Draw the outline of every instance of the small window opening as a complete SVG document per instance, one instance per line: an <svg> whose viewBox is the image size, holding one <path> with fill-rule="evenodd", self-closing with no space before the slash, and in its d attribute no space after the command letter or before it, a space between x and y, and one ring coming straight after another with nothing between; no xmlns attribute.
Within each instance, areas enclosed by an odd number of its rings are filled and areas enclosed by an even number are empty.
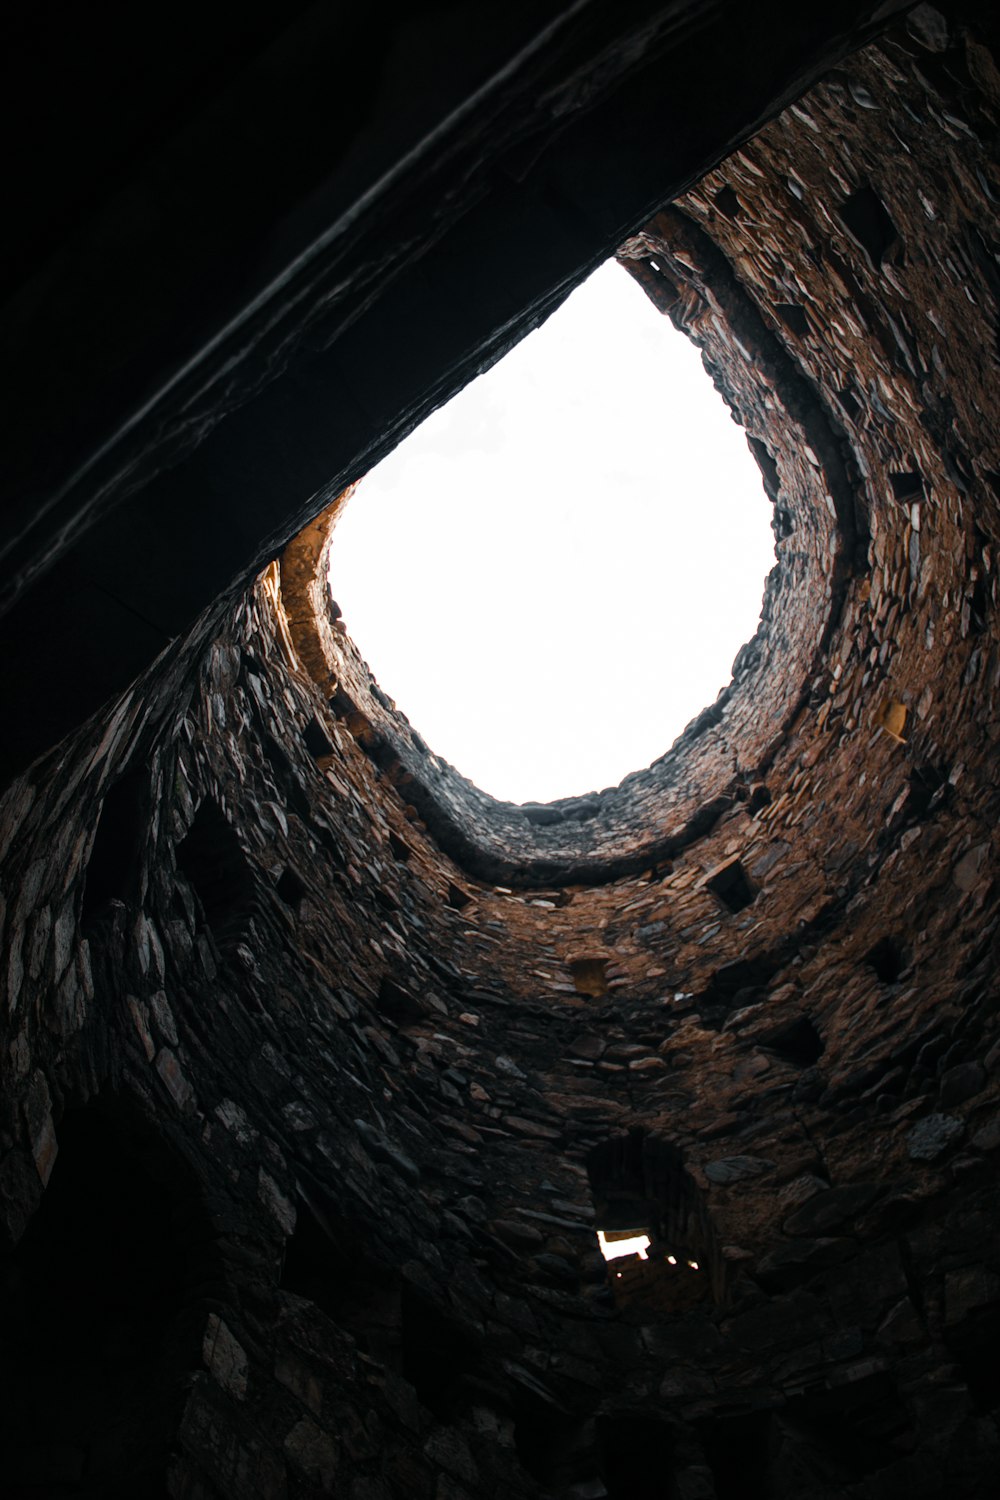
<svg viewBox="0 0 1000 1500"><path fill-rule="evenodd" d="M87 867L82 903L81 920L85 932L105 913L113 900L126 901L137 897L148 824L148 772L144 768L130 771L113 784L104 798Z"/></svg>
<svg viewBox="0 0 1000 1500"><path fill-rule="evenodd" d="M704 1026L716 1029L721 1027L730 1013L763 999L766 987L780 966L780 961L774 953L764 953L752 959L736 960L713 972L706 988L696 996L698 1010Z"/></svg>
<svg viewBox="0 0 1000 1500"><path fill-rule="evenodd" d="M598 1243L606 1261L635 1254L642 1260L648 1260L648 1249L652 1239L646 1230L637 1228L622 1230L597 1230Z"/></svg>
<svg viewBox="0 0 1000 1500"><path fill-rule="evenodd" d="M334 748L329 738L315 717L312 717L306 725L303 731L302 738L308 752L315 760L319 761L333 754Z"/></svg>
<svg viewBox="0 0 1000 1500"><path fill-rule="evenodd" d="M349 1332L365 1355L397 1373L412 1384L421 1403L442 1421L452 1420L474 1401L482 1355L476 1340L410 1284L398 1270L375 1259L370 1250L378 1238L369 1226L315 1210L300 1197L295 1229L286 1246L280 1287L312 1302L339 1327Z"/></svg>
<svg viewBox="0 0 1000 1500"><path fill-rule="evenodd" d="M972 587L969 593L970 626L974 634L981 635L987 630L987 625L990 618L990 595L986 574L980 569L973 578Z"/></svg>
<svg viewBox="0 0 1000 1500"><path fill-rule="evenodd" d="M724 1265L700 1192L685 1168L678 1148L637 1128L594 1147L588 1158L587 1168L594 1200L598 1244L607 1262L609 1283L616 1304L651 1314L679 1312L704 1300L722 1300Z"/></svg>
<svg viewBox="0 0 1000 1500"><path fill-rule="evenodd" d="M569 968L577 992L591 998L602 998L608 991L608 983L606 973L608 960L600 957L581 957L569 960Z"/></svg>
<svg viewBox="0 0 1000 1500"><path fill-rule="evenodd" d="M759 783L752 788L747 806L750 813L755 814L771 804L772 796L769 788L766 783Z"/></svg>
<svg viewBox="0 0 1000 1500"><path fill-rule="evenodd" d="M720 188L714 196L714 205L725 217L735 221L743 213L743 208L737 192L728 184Z"/></svg>
<svg viewBox="0 0 1000 1500"><path fill-rule="evenodd" d="M255 677L261 682L266 681L268 676L268 668L251 652L242 647L240 654L240 678L245 682L248 678Z"/></svg>
<svg viewBox="0 0 1000 1500"><path fill-rule="evenodd" d="M372 722L363 712L356 710L348 714L345 720L347 729L360 748L374 764L380 765L380 758L384 753L386 748L382 737L375 728Z"/></svg>
<svg viewBox="0 0 1000 1500"><path fill-rule="evenodd" d="M789 331L797 337L804 338L810 334L811 330L809 320L804 308L796 304L779 303L774 305L774 312Z"/></svg>
<svg viewBox="0 0 1000 1500"><path fill-rule="evenodd" d="M467 906L472 899L471 894L453 882L449 882L447 894L447 905L453 909L460 910Z"/></svg>
<svg viewBox="0 0 1000 1500"><path fill-rule="evenodd" d="M856 422L862 413L862 407L853 391L848 386L838 390L838 396L842 409L851 421Z"/></svg>
<svg viewBox="0 0 1000 1500"><path fill-rule="evenodd" d="M780 487L780 477L777 463L766 444L762 440L748 436L747 443L760 469L765 491L772 501L777 501Z"/></svg>
<svg viewBox="0 0 1000 1500"><path fill-rule="evenodd" d="M759 1036L760 1045L776 1053L784 1060L798 1067L807 1068L813 1066L825 1050L825 1044L809 1016L800 1016L776 1029Z"/></svg>
<svg viewBox="0 0 1000 1500"><path fill-rule="evenodd" d="M358 712L357 704L339 685L328 701L330 709L338 718L346 720ZM338 607L338 618L340 612Z"/></svg>
<svg viewBox="0 0 1000 1500"><path fill-rule="evenodd" d="M912 769L909 779L909 792L905 812L914 819L920 820L938 811L948 803L951 790L948 768L926 763Z"/></svg>
<svg viewBox="0 0 1000 1500"><path fill-rule="evenodd" d="M899 242L898 232L880 197L867 183L849 197L840 208L839 215L845 227L865 254L874 270L878 270L888 254Z"/></svg>
<svg viewBox="0 0 1000 1500"><path fill-rule="evenodd" d="M908 965L908 958L905 948L893 937L884 937L871 948L865 956L865 961L875 972L881 982L888 985L895 984Z"/></svg>
<svg viewBox="0 0 1000 1500"><path fill-rule="evenodd" d="M390 830L388 837L391 853L397 861L404 863L408 862L412 856L413 850L403 839Z"/></svg>
<svg viewBox="0 0 1000 1500"><path fill-rule="evenodd" d="M887 697L879 705L874 716L874 724L886 735L900 744L906 743L903 733L907 723L908 710L905 704Z"/></svg>
<svg viewBox="0 0 1000 1500"><path fill-rule="evenodd" d="M894 499L902 503L907 503L920 499L924 493L923 477L917 470L890 473L889 477Z"/></svg>
<svg viewBox="0 0 1000 1500"><path fill-rule="evenodd" d="M177 868L186 877L200 901L205 920L222 952L234 947L247 932L256 908L256 883L253 870L234 831L218 804L211 798L205 798L197 810L189 832L176 848Z"/></svg>
<svg viewBox="0 0 1000 1500"><path fill-rule="evenodd" d="M735 914L749 906L755 900L757 892L739 859L734 858L716 868L705 880L705 884L730 912Z"/></svg>
<svg viewBox="0 0 1000 1500"><path fill-rule="evenodd" d="M306 887L300 878L291 867L287 867L283 872L276 883L275 890L280 899L293 910L297 910L306 892Z"/></svg>

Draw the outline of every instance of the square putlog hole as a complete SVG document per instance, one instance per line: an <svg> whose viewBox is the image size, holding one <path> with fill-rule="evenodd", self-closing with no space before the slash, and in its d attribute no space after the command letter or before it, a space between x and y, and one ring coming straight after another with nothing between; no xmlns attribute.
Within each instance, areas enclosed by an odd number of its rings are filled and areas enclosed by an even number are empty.
<svg viewBox="0 0 1000 1500"><path fill-rule="evenodd" d="M723 904L729 911L736 913L747 907L755 900L757 893L756 889L738 858L734 858L719 866L706 877L704 884Z"/></svg>
<svg viewBox="0 0 1000 1500"><path fill-rule="evenodd" d="M583 957L569 960L569 967L577 993L593 998L602 998L608 991L608 984L606 972L608 960L603 958Z"/></svg>
<svg viewBox="0 0 1000 1500"><path fill-rule="evenodd" d="M326 733L316 718L312 716L302 732L302 737L306 748L314 760L321 760L333 754L334 747Z"/></svg>

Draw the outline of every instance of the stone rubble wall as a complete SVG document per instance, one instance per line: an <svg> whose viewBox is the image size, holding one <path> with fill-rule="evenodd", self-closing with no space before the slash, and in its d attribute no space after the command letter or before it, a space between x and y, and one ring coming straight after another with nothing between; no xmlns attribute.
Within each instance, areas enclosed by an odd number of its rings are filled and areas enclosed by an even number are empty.
<svg viewBox="0 0 1000 1500"><path fill-rule="evenodd" d="M172 1235L190 1266L153 1376L171 1390L171 1424L142 1457L118 1448L123 1413L108 1396L99 1443L80 1446L72 1371L22 1377L28 1345L9 1340L4 1392L50 1404L48 1457L4 1434L17 1483L54 1486L62 1474L164 1462L169 1495L200 1500L343 1493L357 1500L639 1493L630 1455L684 1500L752 1494L796 1497L985 1496L996 1492L1000 1275L996 1215L1000 1041L997 1019L997 475L995 147L1000 78L976 34L929 31L924 23L865 49L627 244L628 263L703 348L719 386L776 465L782 558L757 656L713 723L604 798L589 821L536 824L469 791L416 743L377 694L313 588L329 527L272 566L221 624L215 615L97 720L8 789L0 805L4 1081L0 1151L6 1268L43 1219L80 1116L107 1119L138 1179L177 1163ZM632 1130L678 1154L710 1257L680 1293L665 1260L608 1274L595 1246L594 1153Z"/></svg>

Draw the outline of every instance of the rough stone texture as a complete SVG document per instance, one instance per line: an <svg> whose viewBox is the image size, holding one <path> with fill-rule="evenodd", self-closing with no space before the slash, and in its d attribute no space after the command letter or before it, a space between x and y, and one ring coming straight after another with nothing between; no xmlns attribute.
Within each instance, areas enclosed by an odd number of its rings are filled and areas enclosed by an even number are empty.
<svg viewBox="0 0 1000 1500"><path fill-rule="evenodd" d="M4 1297L0 1465L12 1494L159 1494L202 1500L343 1493L353 1498L772 1496L818 1500L994 1496L998 1482L997 1018L998 436L997 40L987 12L926 8L864 48L626 240L622 261L695 341L756 445L782 541L763 626L720 704L657 765L581 806L520 811L484 798L413 739L329 615L320 568L330 519L316 524L237 601L217 605L112 704L9 785L0 803ZM649 1232L650 1257L603 1265L594 1228ZM726 900L737 860L750 900Z"/></svg>

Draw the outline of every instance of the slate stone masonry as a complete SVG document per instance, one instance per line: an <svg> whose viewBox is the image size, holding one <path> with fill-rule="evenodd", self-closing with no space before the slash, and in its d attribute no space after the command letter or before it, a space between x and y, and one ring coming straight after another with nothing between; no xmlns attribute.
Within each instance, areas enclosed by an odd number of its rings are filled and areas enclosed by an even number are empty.
<svg viewBox="0 0 1000 1500"><path fill-rule="evenodd" d="M0 960L5 1066L0 1145L4 1271L0 1465L12 1495L155 1493L196 1500L343 1494L354 1500L481 1497L984 1497L997 1492L1000 1304L996 1195L1000 1045L997 1020L998 444L996 427L1000 77L990 16L920 8L833 72L621 245L622 265L699 345L722 394L743 422L774 500L779 556L759 637L739 656L733 685L660 761L615 788L526 812L482 796L415 737L331 617L322 572L332 516L315 521L235 602L223 598L104 711L10 783L0 802ZM594 1232L637 1211L652 1220L651 1262L605 1267Z"/></svg>

